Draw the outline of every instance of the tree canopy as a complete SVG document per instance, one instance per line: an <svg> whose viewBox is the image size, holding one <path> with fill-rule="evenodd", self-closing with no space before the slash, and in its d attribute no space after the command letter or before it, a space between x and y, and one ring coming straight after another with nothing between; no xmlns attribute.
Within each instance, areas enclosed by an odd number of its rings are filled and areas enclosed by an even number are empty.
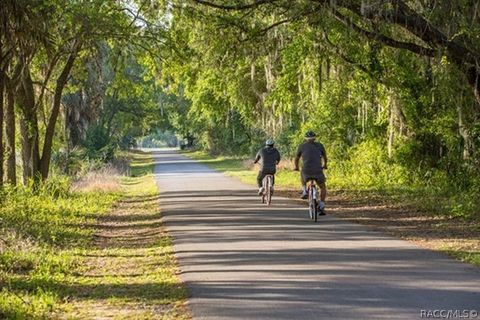
<svg viewBox="0 0 480 320"><path fill-rule="evenodd" d="M113 146L132 146L137 138L167 130L213 153L250 154L268 137L273 137L283 153L292 154L304 131L312 128L333 152L333 159L354 161L363 153L363 161L383 163L399 167L398 175L433 173L456 179L459 183L479 175L480 123L479 4L475 1L334 0L268 0L70 1L4 1L1 11L1 74L4 135L5 179L14 183L16 146L20 146L24 181L33 178L47 179L52 153L69 152L78 147L93 150L87 155L106 157Z"/></svg>

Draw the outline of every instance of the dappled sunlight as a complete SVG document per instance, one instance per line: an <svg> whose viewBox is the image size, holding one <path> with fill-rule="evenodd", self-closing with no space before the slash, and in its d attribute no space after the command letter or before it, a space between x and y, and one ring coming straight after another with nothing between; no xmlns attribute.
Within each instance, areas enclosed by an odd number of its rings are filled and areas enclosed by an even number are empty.
<svg viewBox="0 0 480 320"><path fill-rule="evenodd" d="M476 303L479 280L475 268L456 263L446 255L424 249L381 232L376 226L395 225L389 219L398 222L397 230L404 228L404 223L420 223L414 213L406 214L383 203L375 203L364 199L350 202L334 194L327 203L328 216L321 216L316 224L309 219L305 200L293 200L289 197L298 198L298 190L275 191L271 206L261 204L255 187L224 176L217 171L207 171L200 176L197 172L205 169L204 161L197 164L181 161L171 165L172 157L183 159L184 155L164 154L155 155L158 163L156 172L167 173L171 170L176 174L159 174L155 176L160 189L160 201L164 222L173 239L175 254L180 264L180 275L191 295L189 302L194 316L200 314L213 314L250 316L247 310L255 309L254 317L264 316L279 319L299 318L295 311L307 307L314 315L328 309L340 318L368 318L373 314L379 319L395 313L399 319L415 318L420 308L437 308L441 306L447 308L472 308ZM370 228L347 221L353 219L366 219ZM431 229L422 227L422 232L428 235ZM161 164L166 157L169 164ZM217 165L207 164L213 169ZM443 223L437 217L436 223ZM392 219L397 214L399 219Z"/></svg>

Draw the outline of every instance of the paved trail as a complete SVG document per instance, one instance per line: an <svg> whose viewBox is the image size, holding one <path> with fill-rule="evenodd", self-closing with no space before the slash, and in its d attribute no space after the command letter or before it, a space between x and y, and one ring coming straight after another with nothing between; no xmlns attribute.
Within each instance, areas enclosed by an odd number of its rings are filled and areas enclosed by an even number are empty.
<svg viewBox="0 0 480 320"><path fill-rule="evenodd" d="M167 228L174 240L174 247L180 266L182 279L186 284L190 297L188 304L194 319L419 319L423 310L480 310L480 272L475 268L454 261L443 255L419 248L411 244L327 215L317 225L308 220L306 208L293 200L275 198L271 208L261 205L253 187L238 182L172 151L155 152L157 181L161 194L161 207Z"/></svg>

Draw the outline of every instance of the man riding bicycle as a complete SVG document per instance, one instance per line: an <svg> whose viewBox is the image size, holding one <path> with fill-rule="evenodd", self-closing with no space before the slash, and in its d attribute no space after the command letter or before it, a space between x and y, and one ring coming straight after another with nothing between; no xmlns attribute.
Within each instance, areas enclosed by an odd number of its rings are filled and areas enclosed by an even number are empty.
<svg viewBox="0 0 480 320"><path fill-rule="evenodd" d="M261 159L261 168L259 171L257 178L257 182L259 189L258 193L260 196L263 192L262 180L263 180L265 176L269 174L273 176L272 186L274 183L274 175L276 172L276 166L280 161L280 154L278 150L274 146L274 142L272 139L268 139L265 144L266 146L258 151L253 164L258 163Z"/></svg>
<svg viewBox="0 0 480 320"><path fill-rule="evenodd" d="M327 190L326 189L326 178L323 172L323 169L327 169L327 157L325 148L321 143L315 142L316 134L312 131L307 131L305 135L305 142L299 146L295 159L295 170L299 171L299 161L301 157L303 160L303 165L301 173L302 193L301 199L307 199L308 195L306 187L307 181L312 179L316 180L321 190L319 208L322 213L325 207L325 202Z"/></svg>

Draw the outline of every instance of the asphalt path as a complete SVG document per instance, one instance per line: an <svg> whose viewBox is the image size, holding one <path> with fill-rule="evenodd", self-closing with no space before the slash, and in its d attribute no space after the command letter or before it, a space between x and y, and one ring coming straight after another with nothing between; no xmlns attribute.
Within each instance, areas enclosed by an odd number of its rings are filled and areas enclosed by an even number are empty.
<svg viewBox="0 0 480 320"><path fill-rule="evenodd" d="M173 239L175 254L179 263L181 280L185 282L189 294L188 305L194 319L425 319L430 318L475 319L476 312L480 310L480 273L478 269L451 259L445 255L417 247L412 244L329 215L320 218L316 224L309 220L306 206L297 201L274 197L271 208L261 204L255 188L226 176L171 150L154 152L156 178L160 192L160 205L166 227Z"/></svg>

